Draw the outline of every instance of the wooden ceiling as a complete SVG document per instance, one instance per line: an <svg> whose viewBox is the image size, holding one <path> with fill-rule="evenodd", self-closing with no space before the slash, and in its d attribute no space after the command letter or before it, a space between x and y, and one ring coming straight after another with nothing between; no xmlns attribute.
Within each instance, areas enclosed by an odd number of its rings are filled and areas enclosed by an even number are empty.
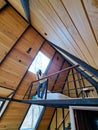
<svg viewBox="0 0 98 130"><path fill-rule="evenodd" d="M49 41L58 46L62 48L68 52L81 59L87 63L88 64L97 69L98 69L98 0L29 0L29 8L30 22L33 27L45 38ZM7 0L23 17L27 20L24 9L23 8L20 0Z"/></svg>

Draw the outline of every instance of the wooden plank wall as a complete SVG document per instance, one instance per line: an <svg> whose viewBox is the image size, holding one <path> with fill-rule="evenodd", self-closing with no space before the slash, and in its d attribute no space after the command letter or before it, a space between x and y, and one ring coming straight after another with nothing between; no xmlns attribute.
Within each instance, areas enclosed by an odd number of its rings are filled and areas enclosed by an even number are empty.
<svg viewBox="0 0 98 130"><path fill-rule="evenodd" d="M69 66L67 62L63 60L65 59L58 53L55 53L54 58L53 57L52 62L50 66L49 65L49 69L47 73L48 74L49 74L53 72L57 72L57 71L68 67ZM62 85L63 87L62 83L60 86L60 79L63 83L64 82L66 78L66 74L68 73L65 72L63 73L62 73L59 75L55 75L49 78L49 83L48 87L49 85L48 89L51 90L55 90L53 91L57 90L62 89ZM56 80L58 77L58 82L56 84L55 84ZM59 87L58 85L59 82ZM55 85L54 87L54 83Z"/></svg>
<svg viewBox="0 0 98 130"><path fill-rule="evenodd" d="M14 90L7 89L0 86L0 96L6 96L10 95L13 91Z"/></svg>
<svg viewBox="0 0 98 130"><path fill-rule="evenodd" d="M42 0L37 0L34 2L31 0L30 1L30 8L31 24L47 39L56 45L60 47L79 58L86 62L88 64L92 66L97 69L98 69L98 24L98 4L97 0L61 0L51 0L45 1L47 0L40 1Z"/></svg>
<svg viewBox="0 0 98 130"><path fill-rule="evenodd" d="M9 51L15 44L17 40L22 34L27 27L28 25L13 9L9 6L8 5L5 9L4 8L0 14L0 62L2 61L5 56L6 56ZM17 20L15 18L16 16Z"/></svg>
<svg viewBox="0 0 98 130"><path fill-rule="evenodd" d="M69 65L59 53L49 45L47 41L26 22L12 7L8 5L9 6L4 7L0 13L0 63L1 61L0 68L0 85L13 90L15 93L13 97L18 99L22 99L30 84L34 79L35 81L35 75L32 73L27 71L31 63L34 59L39 50L43 52L46 56L50 58L51 61L48 67L47 71L47 75L57 71L63 68L63 69L69 66ZM0 130L14 130L18 129L29 107L30 106L26 104L13 102L11 101L8 106L6 110L2 116L0 120ZM47 129L49 124L50 124L51 118L54 112L54 108L46 108L41 121L38 128L39 130L41 129L45 130ZM62 82L66 79L67 73L63 73L58 76L52 77L52 78L48 80L52 80L48 87L49 90L51 90L53 86L52 86L56 79L58 77L58 82L60 82L60 79L63 75ZM62 89L63 86L58 86L58 84L57 83L53 90L57 90ZM74 97L76 96L74 92L72 90L71 92L71 96ZM74 85L70 83L70 88L73 88ZM36 87L37 87L36 85L34 89L33 87L34 92L31 94L35 93ZM6 96L10 91L9 89L8 92L5 91ZM31 48L31 50L29 54L28 51L30 48ZM72 79L72 77L69 77L68 80ZM53 31L50 28L49 32ZM44 25L44 22L41 24ZM95 57L94 61L97 58ZM87 84L87 81L84 82ZM50 36L52 37L51 33ZM54 37L53 40L55 40ZM76 50L71 49L75 51ZM70 14L72 13L71 11ZM78 82L77 85L78 87ZM2 91L5 89L1 90Z"/></svg>
<svg viewBox="0 0 98 130"><path fill-rule="evenodd" d="M37 129L38 130L42 130L40 129L44 130L47 130L49 125L51 121L52 116L54 112L55 108L47 107L46 107L45 111L41 119L41 121Z"/></svg>
<svg viewBox="0 0 98 130"><path fill-rule="evenodd" d="M0 85L5 87L8 88L13 88L13 90L17 91L15 95L13 96L16 98L22 99L24 95L25 89L27 89L27 85L33 80L34 76L30 79L32 80L27 80L31 77L27 74L26 76L27 70L37 52L43 43L44 39L31 27L29 27L27 22L21 17L9 6L5 7L0 14L0 56L2 63L0 67ZM0 120L0 129L2 130L6 130L11 129L9 130L14 130L18 129L29 106L30 105L27 105L19 103L11 102L8 106L5 112ZM30 54L26 53L29 48L32 48L32 50ZM16 89L19 87L19 90ZM25 75L25 79L24 77ZM19 86L20 84L20 88Z"/></svg>
<svg viewBox="0 0 98 130"><path fill-rule="evenodd" d="M47 73L48 74L60 70L63 62L64 62L64 60L62 56L46 42L44 38L40 35L30 26L28 24L11 6L8 6L4 8L0 14L0 57L1 61L0 70L0 85L5 87L9 89L13 89L14 93L13 98L22 99L29 86L31 82L31 81L35 80L35 75L32 73L27 71L31 63L34 59L39 50L43 52L46 56L50 58L51 61L48 68ZM30 106L26 104L13 102L11 101L8 106L6 110L2 116L0 120L0 130L14 130L18 129L29 107ZM45 129L47 129L54 111L53 107L50 109L46 108L46 110L41 122L40 126L44 129L44 122L47 120L45 127ZM31 52L29 54L28 52L29 48L31 48ZM7 94L8 94L10 90L8 90L6 93ZM34 93L36 89L37 88L34 88ZM48 112L51 111L51 114Z"/></svg>

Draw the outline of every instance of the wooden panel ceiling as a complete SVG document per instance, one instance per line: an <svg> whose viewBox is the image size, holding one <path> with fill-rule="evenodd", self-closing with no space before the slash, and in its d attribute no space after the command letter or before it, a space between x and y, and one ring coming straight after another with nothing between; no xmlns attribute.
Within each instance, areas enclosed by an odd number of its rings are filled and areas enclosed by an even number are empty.
<svg viewBox="0 0 98 130"><path fill-rule="evenodd" d="M90 65L97 69L98 69L98 0L33 0L29 0L30 17L32 26L44 37L56 45L64 49L72 54L77 57L81 59ZM16 8L19 13L25 17L23 13L22 14L23 10L20 10L21 6L22 6L19 0L16 1L18 2L12 0L8 0L12 5L12 6Z"/></svg>

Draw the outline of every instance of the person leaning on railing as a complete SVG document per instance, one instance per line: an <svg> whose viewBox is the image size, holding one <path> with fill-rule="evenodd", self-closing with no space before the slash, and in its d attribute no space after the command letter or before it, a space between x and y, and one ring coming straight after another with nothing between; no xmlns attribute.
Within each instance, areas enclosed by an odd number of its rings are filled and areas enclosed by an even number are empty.
<svg viewBox="0 0 98 130"><path fill-rule="evenodd" d="M36 79L38 80L39 80L39 85L38 86L36 90L38 98L41 98L42 99L44 95L46 87L47 87L47 80L48 82L47 78L43 79L42 78L44 78L44 75L40 69L39 69L36 74ZM40 80L38 79L42 79L43 80ZM40 92L41 90L41 94Z"/></svg>

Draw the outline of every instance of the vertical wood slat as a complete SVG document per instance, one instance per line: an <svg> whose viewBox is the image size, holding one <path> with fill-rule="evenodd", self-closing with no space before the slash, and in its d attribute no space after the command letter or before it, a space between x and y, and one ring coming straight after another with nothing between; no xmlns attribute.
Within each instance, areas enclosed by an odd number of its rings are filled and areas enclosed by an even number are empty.
<svg viewBox="0 0 98 130"><path fill-rule="evenodd" d="M62 44L63 42L65 46L65 50L69 45L69 49L67 49L67 50L76 55L78 55L80 56L81 54L79 55L77 50L76 48L77 48L77 45L75 49L74 45L73 47L74 42L73 38L69 35L69 33L65 27L62 23L62 22L58 17L55 11L54 10L54 9L48 1L43 1L45 2L40 1L40 5L39 8L41 8L41 9L45 16L45 17L43 17L42 14L40 14L43 18L40 20L44 19L45 26L47 22L47 25L51 26L51 27L55 32L58 37L62 42ZM44 12L43 8L43 6L46 11ZM48 17L46 18L45 19L46 16Z"/></svg>
<svg viewBox="0 0 98 130"><path fill-rule="evenodd" d="M65 6L64 6L63 2L59 0L57 1L53 0L49 0L49 3L50 1L52 7L56 13L56 14L62 23L62 24L58 21L59 24L61 29L63 30L62 32L64 33L65 31L65 35L69 40L70 44L72 44L72 47L76 50L74 51L78 52L73 54L81 58L86 61L88 61L88 60L82 52L82 50L80 46L82 46L83 49L83 41L79 35L79 34L72 21L71 20L70 16L69 16ZM68 43L67 46L69 46ZM56 17L55 18L57 21ZM84 50L86 53L85 49ZM72 53L71 50L70 52ZM68 50L67 48L66 50Z"/></svg>
<svg viewBox="0 0 98 130"><path fill-rule="evenodd" d="M86 49L85 43L82 38L78 31L78 30L75 26L67 10L66 9L66 5L65 7L62 1L60 1L60 0L55 2L55 0L48 0L50 1L52 5L55 10L55 11L60 19L61 19L62 22L67 29L74 40L76 44L78 47L78 53L83 53L79 55L83 55L82 58L83 60L89 63L90 63L89 60L93 61L92 60L92 59L89 53L87 47ZM74 46L74 43L73 46L75 47L77 46ZM83 57L84 55L84 59ZM78 55L77 56L78 58Z"/></svg>
<svg viewBox="0 0 98 130"><path fill-rule="evenodd" d="M85 44L87 47L90 54L94 61L91 63L96 68L98 67L98 63L97 56L98 54L94 53L97 52L98 52L98 48L96 42L96 41L93 34L89 24L83 7L81 1L77 0L75 0L75 3L73 0L65 1L63 0L63 2L72 19L79 32L81 35L81 36L85 42ZM75 4L76 3L78 4Z"/></svg>
<svg viewBox="0 0 98 130"><path fill-rule="evenodd" d="M87 12L88 18L91 25L92 30L93 34L95 37L97 45L98 45L98 2L95 0L82 0L82 1Z"/></svg>

